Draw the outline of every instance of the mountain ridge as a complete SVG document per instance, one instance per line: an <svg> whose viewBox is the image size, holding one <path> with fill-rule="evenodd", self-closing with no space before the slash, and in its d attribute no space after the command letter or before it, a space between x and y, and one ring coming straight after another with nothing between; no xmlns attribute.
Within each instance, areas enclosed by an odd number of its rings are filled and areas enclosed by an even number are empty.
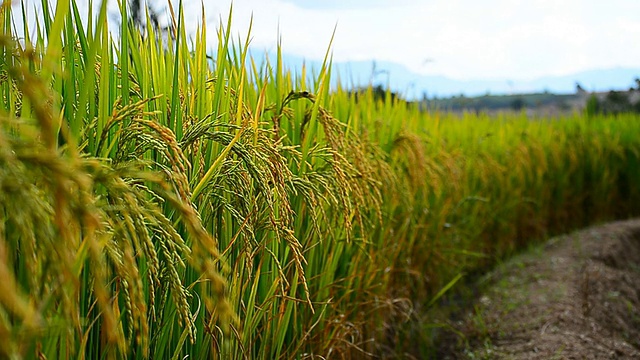
<svg viewBox="0 0 640 360"><path fill-rule="evenodd" d="M388 86L394 91L409 99L420 99L425 95L429 98L459 96L501 95L548 92L562 94L575 93L577 83L588 92L599 92L611 90L626 90L636 86L634 79L640 77L640 67L619 67L581 71L566 75L550 75L529 80L511 79L480 79L460 80L441 75L424 75L416 73L401 64L385 61L368 60L364 61L333 62L332 86L336 86L338 81L347 88L356 88L366 86L370 84ZM283 61L286 67L295 72L300 73L304 63L308 69L321 69L322 61L316 60L306 60L302 57L283 53ZM275 54L269 54L270 59L275 59Z"/></svg>

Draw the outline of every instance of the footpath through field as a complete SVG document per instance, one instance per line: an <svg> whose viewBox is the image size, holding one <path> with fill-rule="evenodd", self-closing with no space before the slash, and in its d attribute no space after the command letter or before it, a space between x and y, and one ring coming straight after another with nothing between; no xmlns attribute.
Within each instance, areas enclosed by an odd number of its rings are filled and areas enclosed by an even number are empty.
<svg viewBox="0 0 640 360"><path fill-rule="evenodd" d="M444 350L438 358L453 359L463 358L472 359L640 359L640 218L598 226L553 239L537 250L513 258L483 279L480 284L484 290L460 321L451 325L465 336L466 342L458 348Z"/></svg>

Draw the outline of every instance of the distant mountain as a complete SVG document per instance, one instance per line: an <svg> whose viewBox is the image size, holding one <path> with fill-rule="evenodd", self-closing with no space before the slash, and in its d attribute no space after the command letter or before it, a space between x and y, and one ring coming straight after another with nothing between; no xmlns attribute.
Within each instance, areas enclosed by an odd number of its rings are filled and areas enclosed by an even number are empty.
<svg viewBox="0 0 640 360"><path fill-rule="evenodd" d="M392 90L401 93L407 98L421 98L424 92L429 98L454 96L462 94L466 96L476 96L488 94L504 94L549 92L562 94L575 93L577 82L588 91L626 90L635 85L634 79L640 77L640 68L617 68L586 71L564 76L549 76L531 80L490 79L464 80L457 80L442 76L426 76L415 73L400 64L390 62L376 61L374 70L373 61L334 62L332 78L335 84L339 80L342 85L350 88L364 86L370 83L385 85L389 83ZM284 62L288 68L295 72L299 73L305 59L300 57L288 55L283 55ZM320 69L322 62L306 60L307 69Z"/></svg>

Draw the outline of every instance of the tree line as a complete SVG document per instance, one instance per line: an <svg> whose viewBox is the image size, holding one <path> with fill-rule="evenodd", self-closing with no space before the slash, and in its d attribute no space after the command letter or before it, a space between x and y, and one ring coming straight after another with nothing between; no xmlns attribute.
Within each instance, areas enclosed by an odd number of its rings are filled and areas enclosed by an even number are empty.
<svg viewBox="0 0 640 360"><path fill-rule="evenodd" d="M604 114L635 113L640 113L640 98L636 96L637 100L633 101L631 96L635 93L640 93L640 78L635 78L636 88L630 88L629 91L619 91L611 90L602 98L597 96L596 94L592 94L587 101L585 110L587 115Z"/></svg>

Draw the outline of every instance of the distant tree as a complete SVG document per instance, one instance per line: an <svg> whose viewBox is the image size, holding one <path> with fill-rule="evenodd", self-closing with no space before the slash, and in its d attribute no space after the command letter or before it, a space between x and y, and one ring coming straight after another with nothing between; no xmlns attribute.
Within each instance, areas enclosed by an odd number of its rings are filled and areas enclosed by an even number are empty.
<svg viewBox="0 0 640 360"><path fill-rule="evenodd" d="M511 101L510 106L512 110L518 111L522 110L525 106L526 105L524 99L520 96L517 97Z"/></svg>
<svg viewBox="0 0 640 360"><path fill-rule="evenodd" d="M601 106L600 102L598 98L595 94L592 94L587 101L585 109L586 115L589 117L593 116L601 112Z"/></svg>
<svg viewBox="0 0 640 360"><path fill-rule="evenodd" d="M381 85L378 85L371 87L373 98L377 101L385 101L387 94L387 89ZM356 101L358 101L359 97L368 91L368 88L359 88L348 92L353 95ZM389 91L391 101L394 101L396 98L405 101L405 100L401 98L398 94L392 91Z"/></svg>
<svg viewBox="0 0 640 360"><path fill-rule="evenodd" d="M618 91L612 91L614 90L608 92L605 99L605 112L617 114L618 113L631 111L632 107L627 93Z"/></svg>
<svg viewBox="0 0 640 360"><path fill-rule="evenodd" d="M131 12L130 16L131 20L136 27L142 29L146 26L146 22L147 21L143 22L143 15L142 2L139 0L129 0L129 7ZM150 12L150 16L156 12Z"/></svg>
<svg viewBox="0 0 640 360"><path fill-rule="evenodd" d="M586 92L586 91L582 86L580 83L576 82L576 93L580 95L581 94L585 94Z"/></svg>
<svg viewBox="0 0 640 360"><path fill-rule="evenodd" d="M386 96L386 91L383 87L382 85L377 85L372 89L373 91L373 95L376 100L384 100Z"/></svg>
<svg viewBox="0 0 640 360"><path fill-rule="evenodd" d="M598 99L594 94L588 99L585 110L587 115L589 116L600 113L605 114L616 114L628 112L640 112L640 104L632 104L629 97L630 92L622 91L618 91L610 90L603 99Z"/></svg>
<svg viewBox="0 0 640 360"><path fill-rule="evenodd" d="M422 111L428 109L428 102L429 104L428 97L428 93L425 91L423 91L422 94L422 98L419 104L419 109Z"/></svg>
<svg viewBox="0 0 640 360"><path fill-rule="evenodd" d="M150 24L158 37L165 38L165 36L173 36L170 26L161 24L162 16L156 8L150 6L148 2L140 0L128 0L130 15L130 20L134 27L139 30L143 37L148 35L146 15L148 12Z"/></svg>

